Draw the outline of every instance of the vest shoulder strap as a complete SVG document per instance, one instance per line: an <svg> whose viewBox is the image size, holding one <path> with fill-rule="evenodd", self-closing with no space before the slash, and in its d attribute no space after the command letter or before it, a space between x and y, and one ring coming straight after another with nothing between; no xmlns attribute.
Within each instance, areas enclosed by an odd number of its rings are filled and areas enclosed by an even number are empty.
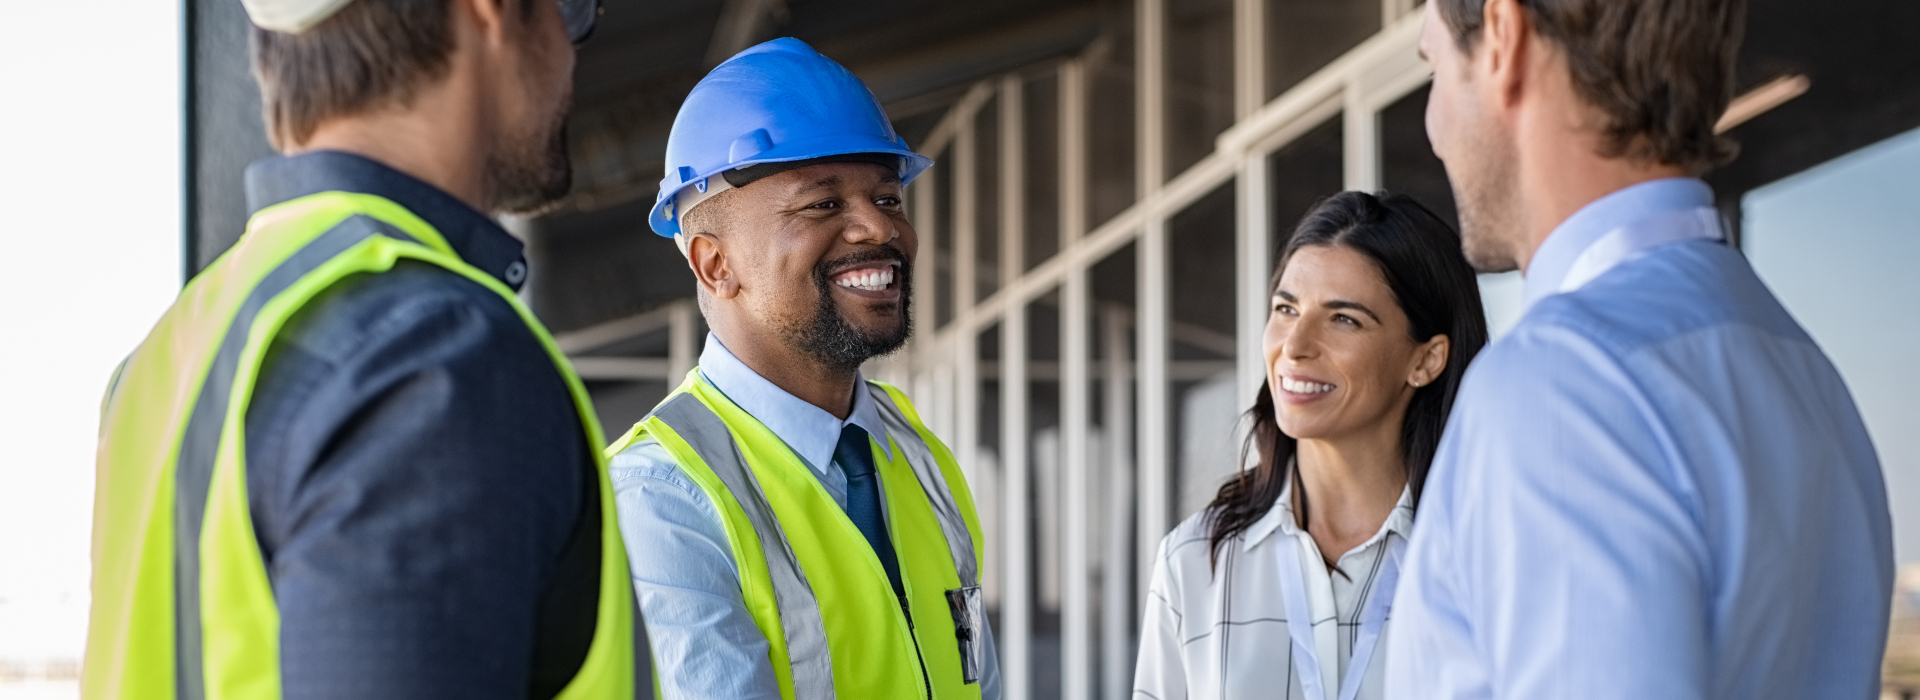
<svg viewBox="0 0 1920 700"><path fill-rule="evenodd" d="M893 394L897 390L878 382L869 382L868 389L894 442L905 451L905 455L936 514L962 587L976 587L979 582L979 568L972 534L944 473L922 434L917 420L911 420L907 412Z"/></svg>
<svg viewBox="0 0 1920 700"><path fill-rule="evenodd" d="M681 438L719 479L745 513L762 548L774 592L796 700L827 700L835 697L830 647L818 600L772 508L723 419L691 392L684 390L668 398L650 414Z"/></svg>

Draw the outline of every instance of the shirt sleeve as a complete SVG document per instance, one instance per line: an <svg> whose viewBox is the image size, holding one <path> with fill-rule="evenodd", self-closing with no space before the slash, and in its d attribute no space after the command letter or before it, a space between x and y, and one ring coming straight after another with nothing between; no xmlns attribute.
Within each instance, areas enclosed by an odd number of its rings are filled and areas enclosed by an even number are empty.
<svg viewBox="0 0 1920 700"><path fill-rule="evenodd" d="M279 611L281 676L285 698L547 698L577 669L591 640L599 531L587 523L592 463L571 397L552 361L508 303L483 288L440 269L404 263L388 273L350 278L309 303L275 338L247 416L248 494Z"/></svg>
<svg viewBox="0 0 1920 700"><path fill-rule="evenodd" d="M1601 348L1573 333L1550 328L1513 337L1482 357L1471 374L1433 469L1396 608L1389 680L1391 697L1596 698L1698 698L1708 696L1709 600L1706 550L1690 488L1633 373Z"/></svg>
<svg viewBox="0 0 1920 700"><path fill-rule="evenodd" d="M1168 543L1175 535L1170 534L1160 543L1150 580L1140 634L1140 646L1136 667L1133 696L1137 700L1184 700L1187 696L1187 681L1182 654L1183 620L1175 601L1180 600L1179 585L1171 565Z"/></svg>
<svg viewBox="0 0 1920 700"><path fill-rule="evenodd" d="M745 605L735 561L718 512L709 498L682 473L669 452L652 440L638 442L613 457L610 465L622 535L627 546L633 579L654 655L662 697L691 700L776 700L781 696L770 659L770 646Z"/></svg>

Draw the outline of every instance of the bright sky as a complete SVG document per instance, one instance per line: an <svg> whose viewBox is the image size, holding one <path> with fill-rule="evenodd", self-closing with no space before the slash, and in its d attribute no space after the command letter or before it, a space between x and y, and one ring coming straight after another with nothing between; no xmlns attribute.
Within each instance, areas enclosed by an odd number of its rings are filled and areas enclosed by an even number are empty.
<svg viewBox="0 0 1920 700"><path fill-rule="evenodd" d="M179 3L153 0L106 0L92 3L11 2L0 27L0 193L0 210L4 210L5 295L0 297L0 495L0 659L30 662L79 657L85 639L94 451L100 395L113 368L139 341L177 292L180 272Z"/></svg>

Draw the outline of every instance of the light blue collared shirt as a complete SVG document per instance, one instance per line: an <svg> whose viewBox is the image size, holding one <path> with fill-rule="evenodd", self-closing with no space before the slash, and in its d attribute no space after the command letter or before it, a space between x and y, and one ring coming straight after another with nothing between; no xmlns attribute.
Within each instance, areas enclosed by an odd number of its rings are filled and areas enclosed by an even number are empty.
<svg viewBox="0 0 1920 700"><path fill-rule="evenodd" d="M1887 499L1875 450L1839 373L1733 249L1717 241L1640 235L1712 206L1712 192L1698 179L1669 179L1635 185L1594 201L1556 228L1531 260L1525 284L1530 307L1513 331L1482 353L1468 373L1426 486L1395 605L1387 658L1389 698L1877 698L1894 568ZM1603 243L1615 247L1596 269L1588 252ZM1583 284L1567 282L1577 266L1599 271Z"/></svg>
<svg viewBox="0 0 1920 700"><path fill-rule="evenodd" d="M744 604L737 570L719 513L709 498L683 472L667 450L651 439L633 444L612 458L610 468L619 520L664 697L693 700L777 700L780 696L766 641ZM847 478L832 458L843 428L851 423L867 431L891 459L889 434L862 377L858 377L852 410L845 421L786 392L742 363L711 333L699 361L699 373L731 401L765 425L801 458L844 512L847 505ZM998 700L1000 693L997 659L990 629L985 634L986 665L982 681L983 700Z"/></svg>

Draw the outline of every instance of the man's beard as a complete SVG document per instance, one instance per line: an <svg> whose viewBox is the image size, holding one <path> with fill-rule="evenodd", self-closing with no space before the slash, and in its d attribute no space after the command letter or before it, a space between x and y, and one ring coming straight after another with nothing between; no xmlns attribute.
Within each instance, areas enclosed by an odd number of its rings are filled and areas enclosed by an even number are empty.
<svg viewBox="0 0 1920 700"><path fill-rule="evenodd" d="M484 173L486 188L496 213L527 215L542 213L571 190L572 176L566 125L570 99L567 95L558 104L558 108L531 134L509 140L489 154Z"/></svg>
<svg viewBox="0 0 1920 700"><path fill-rule="evenodd" d="M911 334L912 264L897 248L888 245L816 264L813 276L817 289L818 301L812 318L806 322L783 329L789 343L832 370L844 372L856 371L868 359L889 354L902 347ZM900 294L898 323L892 329L869 334L854 327L843 317L833 299L829 274L832 270L875 261L896 261L900 264L895 272Z"/></svg>
<svg viewBox="0 0 1920 700"><path fill-rule="evenodd" d="M1521 235L1517 175L1517 159L1511 143L1484 126L1473 134L1463 152L1476 154L1470 162L1446 164L1458 210L1464 255L1475 270L1484 273L1502 273L1519 269L1515 246Z"/></svg>

